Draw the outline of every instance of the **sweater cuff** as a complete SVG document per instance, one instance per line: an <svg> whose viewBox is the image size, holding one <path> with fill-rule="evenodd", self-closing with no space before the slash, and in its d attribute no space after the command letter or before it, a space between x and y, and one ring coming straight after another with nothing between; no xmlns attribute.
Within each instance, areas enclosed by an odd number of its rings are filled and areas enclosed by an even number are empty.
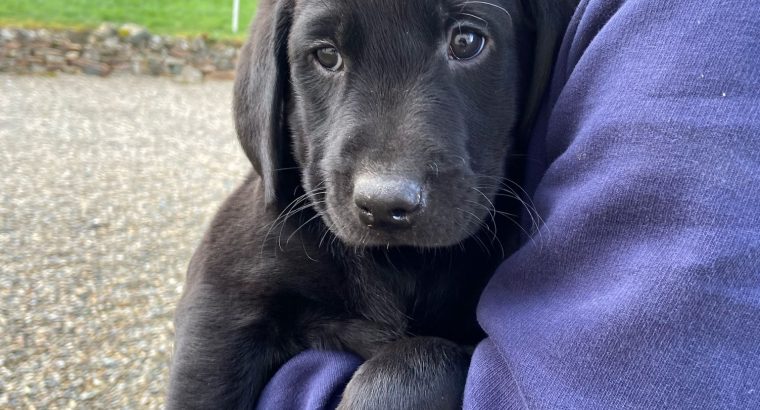
<svg viewBox="0 0 760 410"><path fill-rule="evenodd" d="M264 389L257 405L257 409L334 409L340 400L343 390L355 371L362 362L360 358L347 352L331 352L310 350L296 356L280 368Z"/></svg>

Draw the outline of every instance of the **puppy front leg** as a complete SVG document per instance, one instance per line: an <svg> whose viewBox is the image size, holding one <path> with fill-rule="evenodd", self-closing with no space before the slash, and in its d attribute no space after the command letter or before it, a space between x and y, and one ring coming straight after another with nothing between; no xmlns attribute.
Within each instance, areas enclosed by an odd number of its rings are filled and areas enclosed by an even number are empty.
<svg viewBox="0 0 760 410"><path fill-rule="evenodd" d="M363 364L354 374L346 388L338 408L339 410L372 409L402 410L409 409L426 409L437 410L461 408L463 391L470 360L470 355L465 349L454 343L444 339L432 337L416 337L393 342L382 347L377 354Z"/></svg>
<svg viewBox="0 0 760 410"><path fill-rule="evenodd" d="M171 410L178 409L253 409L265 385L276 369L289 358L285 351L285 343L280 343L273 339L267 325L258 321L234 321L235 314L228 312L221 314L209 314L209 310L219 313L221 309L209 309L207 304L190 303L181 307L177 322L177 331L166 408Z"/></svg>

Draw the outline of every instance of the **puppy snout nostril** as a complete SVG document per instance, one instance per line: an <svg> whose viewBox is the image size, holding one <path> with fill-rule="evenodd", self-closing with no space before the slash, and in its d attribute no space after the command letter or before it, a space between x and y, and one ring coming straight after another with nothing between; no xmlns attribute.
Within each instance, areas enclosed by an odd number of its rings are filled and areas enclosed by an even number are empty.
<svg viewBox="0 0 760 410"><path fill-rule="evenodd" d="M422 206L422 189L420 184L413 180L406 178L394 176L362 176L356 178L354 189L353 198L358 209L359 220L366 225L372 227L381 226L385 227L402 228L411 226L416 215Z"/></svg>

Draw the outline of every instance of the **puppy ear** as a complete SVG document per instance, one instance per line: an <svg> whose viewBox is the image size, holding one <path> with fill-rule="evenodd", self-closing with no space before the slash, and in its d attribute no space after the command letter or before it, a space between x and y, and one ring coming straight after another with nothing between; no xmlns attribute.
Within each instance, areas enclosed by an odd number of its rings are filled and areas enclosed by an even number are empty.
<svg viewBox="0 0 760 410"><path fill-rule="evenodd" d="M289 148L287 142L284 107L289 73L287 55L287 44L292 14L292 0L265 0L259 2L256 18L252 24L248 41L241 50L236 75L233 100L235 124L239 140L247 156L263 182L266 203L271 204L275 202L277 194L277 170L282 162L282 157Z"/></svg>
<svg viewBox="0 0 760 410"><path fill-rule="evenodd" d="M568 23L576 8L579 0L523 0L523 7L527 15L527 26L535 32L535 43L531 73L531 80L526 96L526 101L520 126L520 134L525 135L531 131L536 116L541 105L543 96L549 83L556 53L560 45Z"/></svg>

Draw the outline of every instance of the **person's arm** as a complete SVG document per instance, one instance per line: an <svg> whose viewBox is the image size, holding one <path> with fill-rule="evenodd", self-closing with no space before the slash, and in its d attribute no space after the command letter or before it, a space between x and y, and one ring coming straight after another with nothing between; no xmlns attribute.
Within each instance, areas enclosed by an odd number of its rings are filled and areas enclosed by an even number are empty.
<svg viewBox="0 0 760 410"><path fill-rule="evenodd" d="M751 408L760 404L760 4L755 0L700 1L591 0L582 2L560 52L552 91L544 114L545 126L533 135L544 171L536 180L534 201L546 224L519 251L503 263L481 298L478 318L489 336L474 353L465 395L465 408Z"/></svg>
<svg viewBox="0 0 760 410"><path fill-rule="evenodd" d="M262 394L257 405L259 409L273 410L316 409L335 409L341 397L341 393L356 369L361 363L361 359L351 354L343 352L330 352L311 350L298 355L286 363L269 382Z"/></svg>
<svg viewBox="0 0 760 410"><path fill-rule="evenodd" d="M760 250L760 46L760 5L754 0L732 0L719 3L699 1L590 0L582 2L561 51L550 98L535 140L540 157L530 162L536 184L534 201L545 222L540 232L502 265L480 301L479 318L489 336L475 351L465 393L465 408L651 408L660 407L703 408L750 407L760 401ZM359 361L344 354L307 351L289 362L271 380L258 407L269 409L332 408Z"/></svg>

